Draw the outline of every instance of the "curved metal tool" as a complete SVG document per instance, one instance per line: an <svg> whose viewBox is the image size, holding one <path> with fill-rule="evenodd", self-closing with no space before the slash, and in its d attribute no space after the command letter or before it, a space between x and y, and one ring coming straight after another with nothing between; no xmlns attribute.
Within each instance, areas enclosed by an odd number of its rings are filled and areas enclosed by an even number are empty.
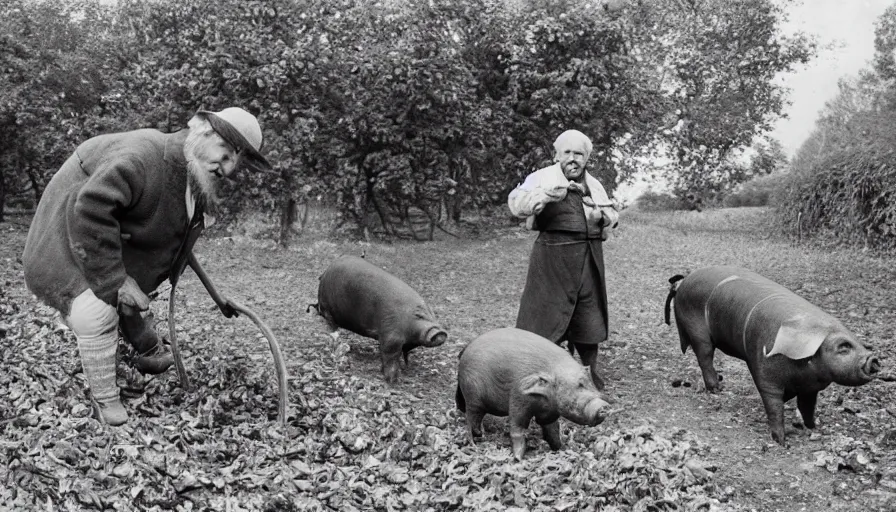
<svg viewBox="0 0 896 512"><path fill-rule="evenodd" d="M279 398L278 421L285 425L287 419L288 405L288 386L286 368L279 344L270 328L250 309L238 302L223 298L217 290L192 253L188 257L188 263L199 278L211 297L223 312L230 308L237 313L243 314L251 319L260 329L267 339L276 367L279 391ZM182 361L175 333L174 310L174 302L176 283L172 283L169 301L169 340L179 379L183 388L189 391L191 386Z"/></svg>

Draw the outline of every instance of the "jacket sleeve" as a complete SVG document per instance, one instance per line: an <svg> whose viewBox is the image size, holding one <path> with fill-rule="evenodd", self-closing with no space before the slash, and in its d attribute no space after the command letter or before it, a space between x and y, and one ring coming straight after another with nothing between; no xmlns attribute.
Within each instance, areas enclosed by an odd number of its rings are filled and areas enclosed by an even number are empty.
<svg viewBox="0 0 896 512"><path fill-rule="evenodd" d="M112 306L117 306L117 292L127 277L122 257L122 240L119 219L139 196L144 184L144 178L139 165L118 161L104 164L93 172L76 197L73 212L68 221L69 238L72 252L81 268L89 286L96 296Z"/></svg>
<svg viewBox="0 0 896 512"><path fill-rule="evenodd" d="M517 217L524 218L540 213L548 202L553 202L561 200L565 197L567 190L565 186L560 186L546 187L541 182L539 173L536 172L529 175L524 182L510 193L508 199L508 205L512 214Z"/></svg>

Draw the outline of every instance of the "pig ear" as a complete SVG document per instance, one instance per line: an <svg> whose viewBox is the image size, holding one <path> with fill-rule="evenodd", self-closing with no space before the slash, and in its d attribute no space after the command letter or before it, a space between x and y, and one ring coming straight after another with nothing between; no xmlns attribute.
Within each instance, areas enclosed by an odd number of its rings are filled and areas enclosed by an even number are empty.
<svg viewBox="0 0 896 512"><path fill-rule="evenodd" d="M532 396L541 396L547 398L550 396L551 390L553 383L553 379L549 374L543 373L536 373L522 378L520 381L520 390L522 394Z"/></svg>
<svg viewBox="0 0 896 512"><path fill-rule="evenodd" d="M797 315L783 322L779 329L771 351L767 351L767 347L762 347L766 358L776 354L781 354L790 359L801 359L810 357L816 353L824 341L829 330L815 323L809 323L804 315Z"/></svg>

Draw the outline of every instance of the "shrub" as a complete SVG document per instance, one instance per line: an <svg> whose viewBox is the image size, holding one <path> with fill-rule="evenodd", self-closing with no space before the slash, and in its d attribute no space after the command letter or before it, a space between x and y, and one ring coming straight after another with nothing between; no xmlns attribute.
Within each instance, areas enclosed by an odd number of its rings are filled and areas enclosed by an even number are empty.
<svg viewBox="0 0 896 512"><path fill-rule="evenodd" d="M844 148L821 158L805 171L792 174L778 212L786 230L792 233L800 232L832 238L839 242L861 244L880 249L896 249L896 167L893 163L896 151L891 144L883 140L877 140L866 145Z"/></svg>
<svg viewBox="0 0 896 512"><path fill-rule="evenodd" d="M666 193L661 193L649 190L642 194L634 201L633 206L636 209L646 211L661 211L684 210L692 209L690 205L684 200Z"/></svg>
<svg viewBox="0 0 896 512"><path fill-rule="evenodd" d="M789 179L786 173L779 172L771 174L760 176L742 184L723 199L723 205L727 207L743 207L766 206L775 204L776 193L784 188L788 182Z"/></svg>

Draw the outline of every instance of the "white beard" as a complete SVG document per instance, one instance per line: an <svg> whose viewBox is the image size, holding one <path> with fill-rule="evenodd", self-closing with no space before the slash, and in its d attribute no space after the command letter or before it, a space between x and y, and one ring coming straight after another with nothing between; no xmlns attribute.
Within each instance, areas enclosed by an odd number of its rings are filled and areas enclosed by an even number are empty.
<svg viewBox="0 0 896 512"><path fill-rule="evenodd" d="M212 174L206 170L202 169L200 165L194 160L189 160L187 163L189 180L193 194L197 197L201 196L204 198L207 205L211 205L216 204L219 200L216 183L214 182Z"/></svg>
<svg viewBox="0 0 896 512"><path fill-rule="evenodd" d="M218 203L217 186L214 175L201 165L203 159L201 154L203 141L201 136L197 136L191 131L186 140L184 146L184 154L187 161L188 176L193 194L198 197L201 196L205 199L206 204L210 206Z"/></svg>

